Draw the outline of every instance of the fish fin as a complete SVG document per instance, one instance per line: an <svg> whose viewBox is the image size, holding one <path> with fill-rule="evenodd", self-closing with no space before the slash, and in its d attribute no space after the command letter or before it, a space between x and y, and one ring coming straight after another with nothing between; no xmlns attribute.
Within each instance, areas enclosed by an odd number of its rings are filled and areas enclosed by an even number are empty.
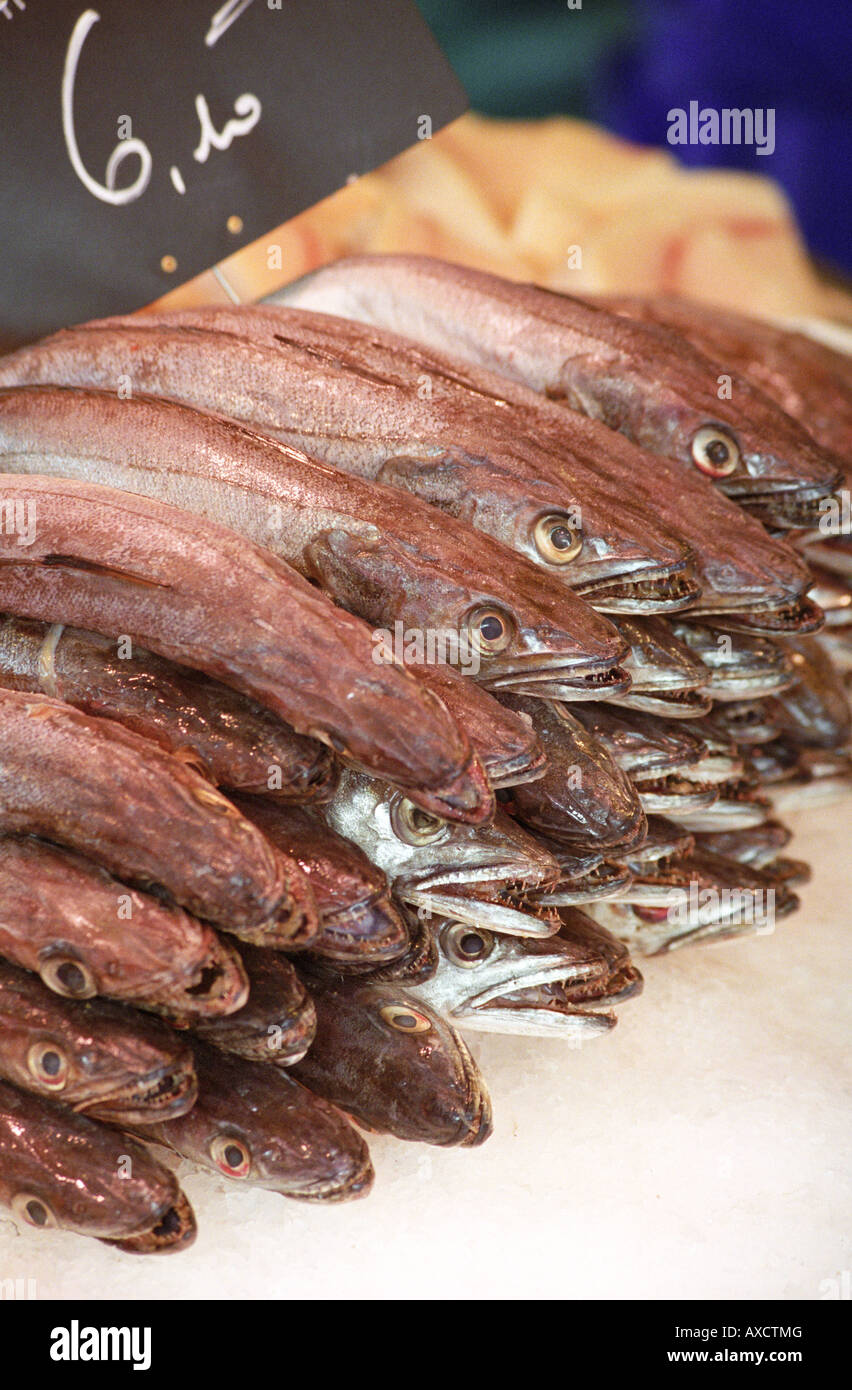
<svg viewBox="0 0 852 1390"><path fill-rule="evenodd" d="M305 551L308 577L316 579L337 604L378 626L383 626L390 610L396 607L395 596L403 597L406 573L410 576L412 567L419 564L417 555L406 551L403 558L400 543L383 536L376 527L367 532L357 532L335 527L321 533L312 539Z"/></svg>
<svg viewBox="0 0 852 1390"><path fill-rule="evenodd" d="M402 455L389 458L381 468L376 481L407 491L424 501L455 517L471 521L476 509L476 502L469 487L465 488L459 464L448 455L430 458Z"/></svg>
<svg viewBox="0 0 852 1390"><path fill-rule="evenodd" d="M620 431L627 422L628 408L625 402L624 382L616 364L603 363L592 354L568 358L563 364L558 385L547 387L545 393L548 398L590 418L606 423L609 428Z"/></svg>

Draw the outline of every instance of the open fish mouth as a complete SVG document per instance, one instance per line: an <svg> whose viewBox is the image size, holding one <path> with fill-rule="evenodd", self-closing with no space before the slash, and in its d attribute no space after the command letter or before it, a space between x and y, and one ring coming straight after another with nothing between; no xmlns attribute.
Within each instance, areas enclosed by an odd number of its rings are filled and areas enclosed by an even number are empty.
<svg viewBox="0 0 852 1390"><path fill-rule="evenodd" d="M77 1104L74 1109L80 1113L96 1112L96 1118L118 1124L148 1124L176 1118L190 1110L197 1096L197 1081L193 1067L188 1065L178 1071L173 1067L162 1067L144 1077L138 1077L109 1093L98 1095Z"/></svg>
<svg viewBox="0 0 852 1390"><path fill-rule="evenodd" d="M629 957L627 949L583 916L581 925L567 926L564 921L565 938L552 944L558 951L560 942L567 956L573 956L573 964L567 969L552 958L542 960L539 970L532 959L519 964L514 973L507 967L506 977L468 998L459 1012L460 1026L494 1032L558 1037L579 1043L610 1030L617 1022L612 1008L642 991L642 976Z"/></svg>
<svg viewBox="0 0 852 1390"><path fill-rule="evenodd" d="M482 928L505 935L543 938L553 936L559 928L559 922L543 916L535 904L530 903L531 911L525 911L523 907L491 898L442 892L402 889L396 884L396 891L412 906L424 909L435 916L450 917L469 924L474 928Z"/></svg>
<svg viewBox="0 0 852 1390"><path fill-rule="evenodd" d="M792 529L817 527L825 515L827 505L840 503L835 491L843 484L843 476L839 473L830 486L824 488L806 487L780 483L775 486L762 484L759 489L750 489L747 480L722 484L722 491L766 524Z"/></svg>
<svg viewBox="0 0 852 1390"><path fill-rule="evenodd" d="M587 982L557 981L533 987L525 987L483 1006L491 1021L483 1020L482 1027L501 1032L556 1037L578 1046L595 1037L608 1033L618 1023L613 1007L639 994L643 986L643 979L637 968L628 960L622 968L613 973L606 971L598 978Z"/></svg>
<svg viewBox="0 0 852 1390"><path fill-rule="evenodd" d="M818 632L824 626L824 617L822 609L810 599L802 596L774 606L748 605L745 601L739 606L702 607L700 616L713 614L715 626L733 631L751 632L757 635L778 636L788 634L805 635Z"/></svg>
<svg viewBox="0 0 852 1390"><path fill-rule="evenodd" d="M547 768L547 756L542 750L534 754L523 753L512 759L504 759L491 765L486 759L484 764L491 786L495 791L538 780L545 775Z"/></svg>
<svg viewBox="0 0 852 1390"><path fill-rule="evenodd" d="M727 784L743 780L746 771L744 759L735 753L721 752L709 750L695 767L694 771L698 780L704 785Z"/></svg>
<svg viewBox="0 0 852 1390"><path fill-rule="evenodd" d="M561 924L556 911L538 901L536 890L555 883L558 877L556 861L551 859L550 866L534 879L502 881L482 878L476 883L467 882L450 885L450 891L424 893L419 904L432 917L447 917L468 923L474 928L510 936L535 937L550 937L559 931ZM407 901L412 902L419 894L407 892Z"/></svg>
<svg viewBox="0 0 852 1390"><path fill-rule="evenodd" d="M671 872L688 885L675 902L639 903L623 902L592 909L598 921L605 922L611 931L647 956L664 953L677 946L701 940L720 939L754 933L764 927L768 919L764 908L761 889L740 888L732 892L729 901L718 891L721 885L712 877L702 873L688 861L672 866ZM793 911L799 902L791 891L784 889L776 894L774 912L777 919L780 903L783 916ZM709 890L706 902L701 895Z"/></svg>
<svg viewBox="0 0 852 1390"><path fill-rule="evenodd" d="M766 929L767 919L755 913L753 920L744 920L741 914L733 912L674 935L660 946L654 954L666 954L680 947L705 942L721 942L740 937L759 934ZM798 910L800 903L799 897L788 889L776 894L774 909L774 920L788 916Z"/></svg>
<svg viewBox="0 0 852 1390"><path fill-rule="evenodd" d="M571 985L600 980L608 976L608 965L602 960L572 964L563 957L536 969L522 968L507 972L505 979L495 983L454 1007L448 1017L462 1028L480 1028L495 1031L495 1012L506 998L510 999L520 991L535 990L548 985Z"/></svg>
<svg viewBox="0 0 852 1390"><path fill-rule="evenodd" d="M631 708L669 718L693 718L708 714L712 708L712 697L703 685L690 688L681 687L646 689L636 689L635 685L624 697L612 697L615 703L627 708Z"/></svg>
<svg viewBox="0 0 852 1390"><path fill-rule="evenodd" d="M294 1190L289 1186L283 1190L286 1196L294 1200L310 1203L334 1204L366 1197L372 1189L375 1175L370 1157L367 1153L362 1163L342 1182L327 1181L314 1183L301 1190Z"/></svg>
<svg viewBox="0 0 852 1390"><path fill-rule="evenodd" d="M451 863L442 865L437 857L439 845L436 850L436 860L423 870L401 875L394 880L394 893L409 900L411 893L431 893L440 889L473 889L478 885L488 885L501 895L525 893L553 882L558 872L555 859L543 850L540 859L518 853L499 853L487 846L482 846L482 854L478 861L454 867Z"/></svg>
<svg viewBox="0 0 852 1390"><path fill-rule="evenodd" d="M669 568L641 572L641 576L631 579L623 575L591 580L573 587L575 593L584 598L599 611L630 614L674 614L688 608L700 598L702 590L698 579L690 572L671 573Z"/></svg>
<svg viewBox="0 0 852 1390"><path fill-rule="evenodd" d="M694 833L713 833L717 831L753 829L765 823L772 811L772 802L753 788L749 782L733 782L716 788L718 795L714 802L704 807L685 807L681 810L671 813L684 828Z"/></svg>
<svg viewBox="0 0 852 1390"><path fill-rule="evenodd" d="M693 770L702 759L699 753L685 757L680 753L652 750L642 761L637 757L626 770L628 776L636 787L637 791L641 791L643 783L659 783L669 777L685 776L688 780Z"/></svg>
<svg viewBox="0 0 852 1390"><path fill-rule="evenodd" d="M631 885L616 901L631 907L640 920L652 923L668 920L670 909L684 910L689 904L690 888L695 879L695 871L687 861L677 860L662 868L655 874L644 877L637 875Z"/></svg>
<svg viewBox="0 0 852 1390"><path fill-rule="evenodd" d="M720 797L717 786L688 780L674 773L659 777L638 780L633 772L632 777L643 808L647 814L679 817L685 812L703 810L712 806Z"/></svg>
<svg viewBox="0 0 852 1390"><path fill-rule="evenodd" d="M215 945L198 968L191 983L164 985L149 997L137 1001L142 1005L162 1013L178 1024L217 1018L236 1012L248 1002L249 982L241 961L235 949L218 938Z"/></svg>
<svg viewBox="0 0 852 1390"><path fill-rule="evenodd" d="M253 1038L243 1036L228 1049L247 1060L280 1066L284 1068L294 1065L305 1057L313 1040L315 1032L315 1017L312 1010L305 1009L298 1022L287 1027L285 1038L279 1042L274 1052L270 1053L269 1034L266 1030ZM213 1036L199 1029L200 1036L212 1042ZM225 1038L222 1034L216 1046L224 1046Z"/></svg>
<svg viewBox="0 0 852 1390"><path fill-rule="evenodd" d="M511 996L507 996L497 1004L489 1007L489 1011L499 1022L499 1027L492 1023L489 1031L558 1038L576 1046L607 1033L617 1024L617 1016L611 1011L579 1008L560 998L557 989L552 989L546 996L543 991L522 990Z"/></svg>
<svg viewBox="0 0 852 1390"><path fill-rule="evenodd" d="M616 976L609 984L609 992L604 999L598 1001L600 1007L608 1008L614 1006L618 1006L631 999L636 998L644 991L644 978L636 966L629 962Z"/></svg>
<svg viewBox="0 0 852 1390"><path fill-rule="evenodd" d="M797 677L795 672L780 669L772 670L765 667L734 672L719 671L712 674L708 681L707 692L715 701L727 701L760 699L787 689L794 683Z"/></svg>
<svg viewBox="0 0 852 1390"><path fill-rule="evenodd" d="M779 728L760 701L744 700L740 702L723 703L714 713L714 717L721 717L726 735L734 742L747 746L756 746L771 742L778 736Z"/></svg>
<svg viewBox="0 0 852 1390"><path fill-rule="evenodd" d="M187 1248L193 1244L197 1234L196 1219L189 1201L180 1189L173 1203L162 1211L154 1223L138 1234L117 1240L105 1239L103 1243L113 1246L127 1253L149 1254L156 1253L176 1253Z"/></svg>
<svg viewBox="0 0 852 1390"><path fill-rule="evenodd" d="M788 687L797 680L797 672L793 661L785 649L773 642L762 641L757 637L739 637L736 642L720 641L720 633L715 622L707 625L695 623L689 617L673 626L675 636L687 645L704 670L706 694L716 701L758 699Z"/></svg>
<svg viewBox="0 0 852 1390"><path fill-rule="evenodd" d="M641 994L645 985L642 974L626 955L624 960L603 979L577 983L565 982L563 988L566 1004L586 1008L596 1012L609 1009Z"/></svg>
<svg viewBox="0 0 852 1390"><path fill-rule="evenodd" d="M391 962L404 954L409 944L405 925L386 892L378 892L356 903L351 903L336 911L324 912L321 919L322 927L321 937L322 953L325 958L356 964L362 956L370 966Z"/></svg>
<svg viewBox="0 0 852 1390"><path fill-rule="evenodd" d="M534 901L542 907L557 907L580 906L585 902L622 897L633 881L633 874L622 864L606 860L588 870L583 874L562 880L551 888L532 895Z"/></svg>
<svg viewBox="0 0 852 1390"><path fill-rule="evenodd" d="M631 676L623 668L616 667L579 675L558 670L537 672L533 670L526 672L520 670L484 680L479 682L493 691L504 691L566 702L609 699L627 694L631 688Z"/></svg>
<svg viewBox="0 0 852 1390"><path fill-rule="evenodd" d="M576 692L573 698L590 698L629 689L631 681L629 674L611 660L599 660L585 661L550 653L529 653L525 655L490 659L477 676L478 683L489 690L537 694L538 684L550 682ZM626 643L621 654L627 655Z"/></svg>

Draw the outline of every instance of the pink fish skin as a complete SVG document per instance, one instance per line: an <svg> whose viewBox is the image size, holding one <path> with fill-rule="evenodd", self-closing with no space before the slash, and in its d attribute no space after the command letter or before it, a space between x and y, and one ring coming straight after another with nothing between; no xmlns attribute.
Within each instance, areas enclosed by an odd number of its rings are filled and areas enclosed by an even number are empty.
<svg viewBox="0 0 852 1390"><path fill-rule="evenodd" d="M723 489L783 525L788 501L793 507L786 524L801 525L801 505L832 494L839 481L837 458L823 453L808 433L746 378L713 361L665 327L628 319L584 300L424 256L358 256L336 262L284 291L286 303L345 316L415 338L424 344L504 374L608 425L650 452L668 457L690 470L698 467L715 478ZM721 394L720 374L731 377L731 394Z"/></svg>
<svg viewBox="0 0 852 1390"><path fill-rule="evenodd" d="M331 746L338 754L401 785L441 815L478 822L493 814L493 797L467 739L439 700L400 665L374 661L370 629L343 611L283 562L222 526L163 503L91 483L23 474L0 474L0 503L6 516L37 518L31 545L14 528L0 532L0 607L16 615L119 635L169 660L203 671L253 699L297 730Z"/></svg>
<svg viewBox="0 0 852 1390"><path fill-rule="evenodd" d="M497 378L423 350L412 342L327 315L266 305L141 315L75 327L0 361L0 383L8 388L27 385L62 385L116 391L116 382L128 382L133 393L166 398L231 418L349 474L417 491L396 476L397 470L418 461L429 465L433 486L425 501L440 500L445 511L512 547L558 582L578 591L604 611L669 611L686 606L695 592L688 546L659 521L652 510L632 503L621 490L575 459L571 476L557 489L543 481L513 486L511 464L516 455L534 464L542 446L512 421ZM442 559L447 562L452 530L445 533ZM384 499L385 529L394 507ZM274 532L266 524L264 543L271 545ZM565 545L572 531L583 544ZM559 549L549 540L556 529Z"/></svg>

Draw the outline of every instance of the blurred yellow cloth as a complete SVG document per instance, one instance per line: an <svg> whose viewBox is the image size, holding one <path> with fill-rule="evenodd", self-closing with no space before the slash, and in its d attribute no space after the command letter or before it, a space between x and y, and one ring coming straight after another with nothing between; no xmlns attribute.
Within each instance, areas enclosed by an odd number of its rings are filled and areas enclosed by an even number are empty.
<svg viewBox="0 0 852 1390"><path fill-rule="evenodd" d="M416 252L432 255L567 292L675 292L771 318L816 317L852 322L852 298L819 280L784 194L772 179L740 171L684 169L669 151L633 145L585 122L561 117L540 121L496 121L469 114L230 257L218 267L234 298L252 303L319 265L355 252ZM228 301L228 290L211 270L159 300L158 307Z"/></svg>

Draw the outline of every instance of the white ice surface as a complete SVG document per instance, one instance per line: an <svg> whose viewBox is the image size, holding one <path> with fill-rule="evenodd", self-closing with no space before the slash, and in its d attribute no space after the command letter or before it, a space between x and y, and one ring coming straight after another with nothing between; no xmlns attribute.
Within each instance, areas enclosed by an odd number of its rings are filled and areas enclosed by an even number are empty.
<svg viewBox="0 0 852 1390"><path fill-rule="evenodd" d="M852 1267L850 1179L850 844L852 805L847 803L798 815L793 853L811 860L815 873L800 914L779 924L775 935L646 962L645 996L624 1007L615 1032L575 1052L554 1041L474 1035L472 1044L490 1081L496 1120L496 1135L480 1150L446 1151L382 1138L371 1141L378 1181L368 1200L321 1210L234 1185L183 1165L185 1186L199 1217L200 1235L193 1250L175 1257L130 1257L73 1235L32 1232L0 1217L0 1278L35 1279L38 1297L82 1298L515 1297L706 1297L814 1299L826 1290L823 1282Z"/></svg>

